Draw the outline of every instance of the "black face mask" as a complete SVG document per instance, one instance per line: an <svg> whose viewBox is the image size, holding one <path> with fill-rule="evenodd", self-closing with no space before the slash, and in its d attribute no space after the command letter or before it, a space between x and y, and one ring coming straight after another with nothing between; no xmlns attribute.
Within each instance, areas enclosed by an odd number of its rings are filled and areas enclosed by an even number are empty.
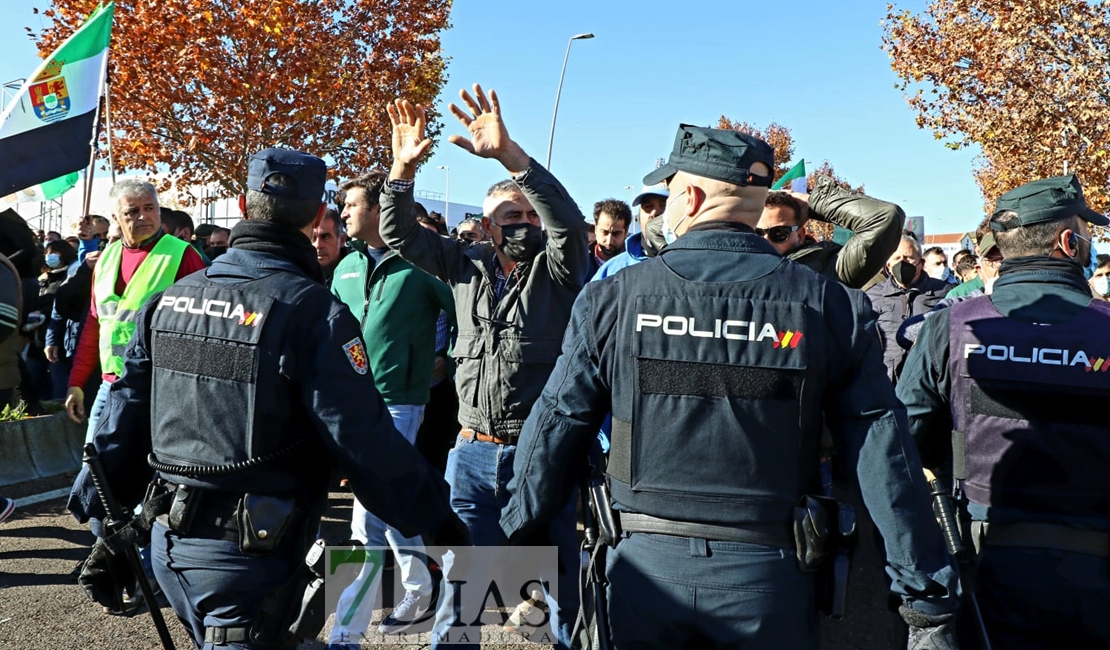
<svg viewBox="0 0 1110 650"><path fill-rule="evenodd" d="M502 236L502 241L499 247L502 252L512 260L516 262L530 262L539 254L544 245L544 233L540 227L527 223L514 224L501 226Z"/></svg>
<svg viewBox="0 0 1110 650"><path fill-rule="evenodd" d="M898 263L892 270L892 274L894 278L900 286L907 288L912 284L917 275L918 271L917 265L904 260Z"/></svg>
<svg viewBox="0 0 1110 650"><path fill-rule="evenodd" d="M220 246L210 247L205 250L206 255L208 256L210 260L213 260L220 256L228 251L228 247Z"/></svg>

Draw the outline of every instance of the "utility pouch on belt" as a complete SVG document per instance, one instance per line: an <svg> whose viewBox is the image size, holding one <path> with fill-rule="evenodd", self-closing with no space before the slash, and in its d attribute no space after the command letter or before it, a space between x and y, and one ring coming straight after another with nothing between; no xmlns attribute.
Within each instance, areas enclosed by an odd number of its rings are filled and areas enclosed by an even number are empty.
<svg viewBox="0 0 1110 650"><path fill-rule="evenodd" d="M182 536L188 536L191 532L196 515L199 510L204 490L184 485L176 486L168 514L168 524L170 529Z"/></svg>
<svg viewBox="0 0 1110 650"><path fill-rule="evenodd" d="M793 525L797 559L799 570L803 572L810 572L818 570L832 554L833 550L834 535L837 528L838 506L837 500L827 497L806 494L795 508Z"/></svg>
<svg viewBox="0 0 1110 650"><path fill-rule="evenodd" d="M303 639L314 639L323 627L326 617L324 597L325 540L319 538L309 549L304 561L299 564L289 581L269 593L260 603L258 612L249 631L251 641L261 646L288 649L296 648Z"/></svg>
<svg viewBox="0 0 1110 650"><path fill-rule="evenodd" d="M249 555L257 555L270 553L277 547L286 531L293 527L300 517L301 511L292 497L279 497L245 494L239 504L236 514L239 531L239 546L242 553Z"/></svg>

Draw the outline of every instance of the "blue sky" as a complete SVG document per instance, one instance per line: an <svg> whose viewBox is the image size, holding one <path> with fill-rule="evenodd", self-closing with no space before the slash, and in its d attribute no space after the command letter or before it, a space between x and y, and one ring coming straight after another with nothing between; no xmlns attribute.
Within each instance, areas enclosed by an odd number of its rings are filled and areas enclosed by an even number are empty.
<svg viewBox="0 0 1110 650"><path fill-rule="evenodd" d="M597 38L574 42L562 95L551 167L584 211L604 197L633 198L646 173L669 152L678 123L713 125L720 114L762 126L774 120L793 129L797 156L818 163L827 158L850 183L865 185L868 194L900 203L909 215L925 215L928 234L969 230L982 218L982 200L972 177L974 152L948 150L929 133L918 129L880 46L886 0L815 1L797 0L788 4L718 0L687 0L683 2L580 0L535 3L500 0L455 0L451 28L442 38L450 75L440 99L447 134L464 132L445 107L462 87L478 82L498 90L511 136L539 161L544 160L557 83L569 36L592 31ZM485 189L505 176L497 163L475 158L443 140L417 178L418 189L444 192L445 173L436 166L449 165L451 201L479 205ZM30 7L46 8L47 0L4 0L0 5L0 82L27 76L37 64L36 54L22 27L40 25ZM921 12L925 0L911 0L898 6Z"/></svg>

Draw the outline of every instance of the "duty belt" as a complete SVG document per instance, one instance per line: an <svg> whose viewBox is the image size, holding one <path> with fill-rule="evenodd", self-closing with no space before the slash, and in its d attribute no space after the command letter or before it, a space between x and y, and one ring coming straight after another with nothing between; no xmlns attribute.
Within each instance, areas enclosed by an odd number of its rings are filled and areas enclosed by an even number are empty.
<svg viewBox="0 0 1110 650"><path fill-rule="evenodd" d="M621 531L659 534L706 539L712 541L727 541L748 543L785 548L793 550L796 545L788 521L781 524L754 524L734 527L699 523L674 521L643 514L620 511L618 514Z"/></svg>
<svg viewBox="0 0 1110 650"><path fill-rule="evenodd" d="M1096 556L1102 558L1110 558L1110 533L1076 529L1060 525L1028 522L1002 524L978 521L972 521L972 538L977 553L982 553L982 546L1042 548L1067 551Z"/></svg>
<svg viewBox="0 0 1110 650"><path fill-rule="evenodd" d="M463 427L459 434L470 440L474 440L482 442L489 442L502 445L516 445L520 435L501 436L479 432L468 427Z"/></svg>
<svg viewBox="0 0 1110 650"><path fill-rule="evenodd" d="M205 627L204 643L216 646L221 646L235 643L238 644L249 641L249 626L244 626L240 627Z"/></svg>

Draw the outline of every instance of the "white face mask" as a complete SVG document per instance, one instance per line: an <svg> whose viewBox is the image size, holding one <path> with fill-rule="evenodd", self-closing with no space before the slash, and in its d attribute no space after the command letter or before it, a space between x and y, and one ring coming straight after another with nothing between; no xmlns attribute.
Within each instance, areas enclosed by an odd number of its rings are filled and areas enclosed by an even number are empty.
<svg viewBox="0 0 1110 650"><path fill-rule="evenodd" d="M998 278L996 277L998 276L987 279L984 283L984 294L988 295L992 294L994 285Z"/></svg>
<svg viewBox="0 0 1110 650"><path fill-rule="evenodd" d="M951 270L946 266L939 269L939 270L935 268L930 270L929 275L935 279L947 282L951 276Z"/></svg>
<svg viewBox="0 0 1110 650"><path fill-rule="evenodd" d="M1100 276L1092 279L1091 284L1095 292L1099 295L1104 297L1110 295L1110 276Z"/></svg>

